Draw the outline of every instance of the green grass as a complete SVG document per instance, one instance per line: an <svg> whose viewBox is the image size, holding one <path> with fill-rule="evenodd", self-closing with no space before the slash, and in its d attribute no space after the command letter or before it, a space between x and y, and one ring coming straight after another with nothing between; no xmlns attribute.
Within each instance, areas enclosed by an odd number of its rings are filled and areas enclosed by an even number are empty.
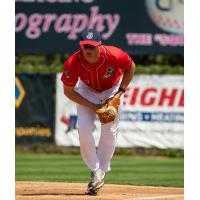
<svg viewBox="0 0 200 200"><path fill-rule="evenodd" d="M168 186L183 187L183 175L184 177L183 168L184 162L182 158L177 159L161 158L138 157L128 156L114 156L112 162L112 171L106 175L106 183L123 184L141 185ZM28 154L16 153L16 180L50 181L75 182L89 182L89 171L84 164L80 156L76 155L42 154Z"/></svg>

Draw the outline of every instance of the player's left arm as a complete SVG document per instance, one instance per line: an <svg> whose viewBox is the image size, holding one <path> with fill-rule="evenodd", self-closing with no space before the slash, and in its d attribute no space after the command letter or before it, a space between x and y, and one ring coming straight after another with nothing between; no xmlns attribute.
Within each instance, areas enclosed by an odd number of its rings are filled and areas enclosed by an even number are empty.
<svg viewBox="0 0 200 200"><path fill-rule="evenodd" d="M124 71L121 83L119 88L123 88L125 91L133 78L136 66L134 62L132 62L131 67L128 68L124 70ZM120 98L123 93L122 91L118 91L114 96L114 97L119 98Z"/></svg>

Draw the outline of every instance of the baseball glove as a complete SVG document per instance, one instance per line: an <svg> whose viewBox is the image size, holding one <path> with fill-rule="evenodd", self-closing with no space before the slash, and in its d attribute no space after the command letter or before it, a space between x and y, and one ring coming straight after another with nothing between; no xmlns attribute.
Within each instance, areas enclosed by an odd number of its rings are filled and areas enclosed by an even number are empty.
<svg viewBox="0 0 200 200"><path fill-rule="evenodd" d="M102 107L96 110L96 114L98 115L99 119L102 124L106 124L111 122L114 121L118 113L118 107L120 103L120 100L117 98L112 98L110 99L109 99L104 103Z"/></svg>

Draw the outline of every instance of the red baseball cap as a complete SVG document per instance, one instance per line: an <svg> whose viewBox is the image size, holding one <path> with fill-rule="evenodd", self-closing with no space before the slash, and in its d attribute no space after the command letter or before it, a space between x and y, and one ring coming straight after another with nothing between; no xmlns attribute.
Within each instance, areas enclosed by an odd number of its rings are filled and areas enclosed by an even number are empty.
<svg viewBox="0 0 200 200"><path fill-rule="evenodd" d="M100 32L99 34L96 30L92 29L91 29L84 31L81 36L80 43L78 44L83 45L89 44L92 45L96 47L100 45L101 45L101 39Z"/></svg>

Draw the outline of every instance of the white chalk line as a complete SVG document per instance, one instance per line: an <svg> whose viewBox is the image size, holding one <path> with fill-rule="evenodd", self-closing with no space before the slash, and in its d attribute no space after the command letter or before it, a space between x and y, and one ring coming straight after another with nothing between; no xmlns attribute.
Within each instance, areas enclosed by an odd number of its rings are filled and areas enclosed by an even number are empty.
<svg viewBox="0 0 200 200"><path fill-rule="evenodd" d="M133 198L123 199L126 200L147 200L154 199L152 200L156 199L169 198L178 197L182 197L185 195L169 195L167 196L155 196L147 197L137 198Z"/></svg>

